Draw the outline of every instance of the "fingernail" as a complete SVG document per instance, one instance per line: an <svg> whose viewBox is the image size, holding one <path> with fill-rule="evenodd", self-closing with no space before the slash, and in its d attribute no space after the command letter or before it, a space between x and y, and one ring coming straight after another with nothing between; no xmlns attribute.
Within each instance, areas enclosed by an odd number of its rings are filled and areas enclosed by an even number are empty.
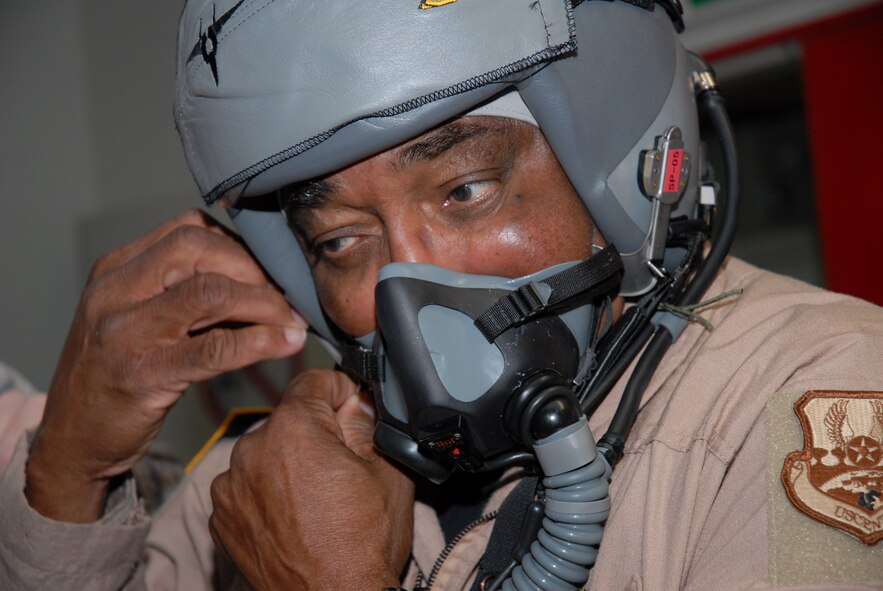
<svg viewBox="0 0 883 591"><path fill-rule="evenodd" d="M291 309L291 313L294 323L300 327L305 328L309 325L304 318L296 311L293 309Z"/></svg>
<svg viewBox="0 0 883 591"><path fill-rule="evenodd" d="M287 342L293 345L299 345L303 343L306 337L306 333L303 328L287 327L284 330L284 335Z"/></svg>
<svg viewBox="0 0 883 591"><path fill-rule="evenodd" d="M188 275L186 271L176 268L171 270L164 276L163 281L163 287L168 288L187 279Z"/></svg>
<svg viewBox="0 0 883 591"><path fill-rule="evenodd" d="M197 321L193 323L190 327L189 331L199 331L209 326L215 322L212 318L205 318Z"/></svg>
<svg viewBox="0 0 883 591"><path fill-rule="evenodd" d="M373 419L376 419L376 410L373 405L368 401L363 398L361 394L353 395L358 398L359 402L359 406L362 411L367 415Z"/></svg>

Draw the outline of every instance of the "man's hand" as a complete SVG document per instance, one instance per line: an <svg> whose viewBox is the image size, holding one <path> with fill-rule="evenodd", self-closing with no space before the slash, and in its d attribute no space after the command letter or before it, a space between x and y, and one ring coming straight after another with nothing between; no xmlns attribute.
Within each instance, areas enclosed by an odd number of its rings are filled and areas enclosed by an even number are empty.
<svg viewBox="0 0 883 591"><path fill-rule="evenodd" d="M81 299L49 391L44 416L33 443L27 470L26 495L31 505L47 517L63 521L88 522L101 516L110 480L132 467L146 452L169 411L189 384L263 360L293 355L303 347L305 322L295 316L281 294L269 286L269 280L240 243L209 217L194 210L175 219L147 235L106 255L95 265Z"/></svg>
<svg viewBox="0 0 883 591"><path fill-rule="evenodd" d="M413 482L374 451L372 440L374 426L372 418L361 409L356 385L340 372L318 369L298 376L265 425L242 438L234 448L230 470L218 476L212 484L213 513L209 524L215 544L227 554L256 589L324 590L329 589L376 589L399 586L398 579L408 557L413 527L412 509L414 490Z"/></svg>

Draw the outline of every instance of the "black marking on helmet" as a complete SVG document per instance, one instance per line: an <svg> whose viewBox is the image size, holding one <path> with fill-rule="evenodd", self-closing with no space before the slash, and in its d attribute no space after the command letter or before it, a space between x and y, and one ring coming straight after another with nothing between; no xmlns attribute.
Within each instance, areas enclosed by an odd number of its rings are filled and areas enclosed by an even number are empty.
<svg viewBox="0 0 883 591"><path fill-rule="evenodd" d="M627 3L653 12L657 3L662 6L672 21L677 32L681 34L684 30L683 13L683 8L681 0L621 0ZM571 0L571 6L575 7L587 0Z"/></svg>
<svg viewBox="0 0 883 591"><path fill-rule="evenodd" d="M623 0L623 1L640 7L649 10L654 10L656 0ZM586 0L571 0L571 6L575 7L582 3L582 2ZM611 1L613 0L606 0Z"/></svg>
<svg viewBox="0 0 883 591"><path fill-rule="evenodd" d="M653 11L655 7L655 0L623 0L626 2L645 9Z"/></svg>
<svg viewBox="0 0 883 591"><path fill-rule="evenodd" d="M217 59L218 39L223 27L229 20L238 8L243 4L244 0L241 0L219 17L216 17L215 4L212 5L212 22L207 29L202 29L202 22L200 19L200 34L187 60L188 63L197 56L201 55L203 59L210 67L214 79L217 86L219 82L217 63Z"/></svg>

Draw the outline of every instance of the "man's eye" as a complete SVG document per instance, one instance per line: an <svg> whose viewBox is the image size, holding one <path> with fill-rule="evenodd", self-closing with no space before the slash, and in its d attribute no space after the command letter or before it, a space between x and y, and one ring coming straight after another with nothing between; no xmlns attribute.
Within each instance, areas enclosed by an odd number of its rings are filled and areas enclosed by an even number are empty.
<svg viewBox="0 0 883 591"><path fill-rule="evenodd" d="M316 243L315 250L317 254L324 255L333 256L344 251L355 243L357 237L350 236L348 237L341 237L328 239L317 244Z"/></svg>
<svg viewBox="0 0 883 591"><path fill-rule="evenodd" d="M482 181L470 182L459 186L450 192L448 201L453 201L461 203L467 202L481 196L486 192L491 189L493 185L493 181L489 180Z"/></svg>

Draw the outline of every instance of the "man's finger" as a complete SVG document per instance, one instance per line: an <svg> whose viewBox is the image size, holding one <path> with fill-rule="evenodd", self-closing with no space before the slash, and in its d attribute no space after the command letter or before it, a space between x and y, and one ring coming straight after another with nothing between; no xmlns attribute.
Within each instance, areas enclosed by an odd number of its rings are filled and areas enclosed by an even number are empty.
<svg viewBox="0 0 883 591"><path fill-rule="evenodd" d="M281 403L295 405L302 403L315 404L320 404L335 412L346 402L348 398L358 392L358 386L347 376L342 372L324 369L315 369L300 373L288 387Z"/></svg>
<svg viewBox="0 0 883 591"><path fill-rule="evenodd" d="M225 504L229 496L231 487L231 475L229 470L218 475L212 482L210 488L210 493L213 509L209 519L209 531L212 539L216 547L225 555L230 556L224 545L221 529L223 525L225 510Z"/></svg>
<svg viewBox="0 0 883 591"><path fill-rule="evenodd" d="M90 277L90 281L110 271L123 266L161 240L179 227L187 225L199 227L216 234L221 235L230 234L227 230L210 216L204 212L194 209L186 212L170 220L146 234L104 255L94 265Z"/></svg>
<svg viewBox="0 0 883 591"><path fill-rule="evenodd" d="M146 339L160 338L177 339L187 337L188 333L204 329L222 322L239 322L306 329L307 325L291 308L280 292L267 286L256 286L238 282L224 275L209 273L197 275L137 305L124 313L126 329Z"/></svg>
<svg viewBox="0 0 883 591"><path fill-rule="evenodd" d="M138 374L134 379L141 379L142 383L157 384L158 380L163 382L172 380L187 383L210 379L222 373L239 369L263 360L287 357L298 353L303 347L306 336L305 330L298 328L261 325L254 325L236 329L216 328L194 337L185 339L173 345L148 353L139 361Z"/></svg>
<svg viewBox="0 0 883 591"><path fill-rule="evenodd" d="M104 288L115 292L119 301L139 301L163 291L198 274L217 273L225 275L237 281L258 286L267 286L271 281L242 245L229 236L224 236L193 225L177 227L145 251L135 257L125 265L107 273L101 279Z"/></svg>
<svg viewBox="0 0 883 591"><path fill-rule="evenodd" d="M337 420L346 446L355 453L364 459L373 459L376 455L373 443L373 437L375 429L375 423L372 412L370 412L367 403L363 401L360 394L354 394L346 400L337 412Z"/></svg>

